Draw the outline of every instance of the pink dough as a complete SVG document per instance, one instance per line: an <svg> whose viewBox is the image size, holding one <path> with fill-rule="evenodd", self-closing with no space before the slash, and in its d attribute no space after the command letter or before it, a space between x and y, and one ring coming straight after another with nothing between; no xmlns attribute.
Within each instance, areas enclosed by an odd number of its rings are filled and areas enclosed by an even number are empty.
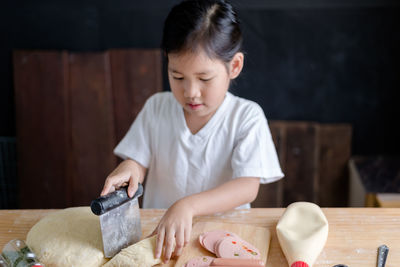
<svg viewBox="0 0 400 267"><path fill-rule="evenodd" d="M215 244L215 254L220 258L230 258L253 259L260 259L260 253L258 249L252 245L242 239L238 237L231 236L227 236L220 240Z"/></svg>
<svg viewBox="0 0 400 267"><path fill-rule="evenodd" d="M234 237L239 238L237 235L231 232L223 230L213 230L215 231L206 232L200 235L199 237L199 241L202 246L209 251L215 254L215 244L222 238L231 236Z"/></svg>
<svg viewBox="0 0 400 267"><path fill-rule="evenodd" d="M214 258L215 259L214 257L204 256L201 256L194 258L188 261L183 267L206 267L210 266L210 265Z"/></svg>

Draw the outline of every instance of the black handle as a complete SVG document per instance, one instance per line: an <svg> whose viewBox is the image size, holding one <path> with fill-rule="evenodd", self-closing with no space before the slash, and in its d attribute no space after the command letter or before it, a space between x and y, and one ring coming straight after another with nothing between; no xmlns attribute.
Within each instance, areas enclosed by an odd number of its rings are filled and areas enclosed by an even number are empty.
<svg viewBox="0 0 400 267"><path fill-rule="evenodd" d="M115 191L104 196L102 196L96 199L91 202L91 208L92 212L96 215L101 215L110 210L125 203L130 200L134 198L139 197L143 194L143 188L142 184L138 183L138 188L137 190L132 198L129 197L127 191L128 186L123 187Z"/></svg>

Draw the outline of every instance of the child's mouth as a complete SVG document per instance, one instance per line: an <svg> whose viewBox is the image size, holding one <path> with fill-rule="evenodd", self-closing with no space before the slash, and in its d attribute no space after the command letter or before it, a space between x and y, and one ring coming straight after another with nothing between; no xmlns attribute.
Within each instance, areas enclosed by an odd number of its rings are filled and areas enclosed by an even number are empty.
<svg viewBox="0 0 400 267"><path fill-rule="evenodd" d="M203 104L189 104L191 103L187 104L190 108L190 109L195 110L199 109L202 105Z"/></svg>

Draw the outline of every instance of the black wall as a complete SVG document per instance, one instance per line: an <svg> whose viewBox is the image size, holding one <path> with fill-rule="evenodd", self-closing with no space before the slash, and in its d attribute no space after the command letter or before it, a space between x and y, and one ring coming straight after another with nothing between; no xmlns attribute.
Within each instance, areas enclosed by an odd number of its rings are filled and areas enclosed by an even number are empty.
<svg viewBox="0 0 400 267"><path fill-rule="evenodd" d="M335 123L351 123L354 127L353 154L398 154L400 132L397 128L399 99L395 97L400 89L400 27L399 4L393 1L281 0L272 1L252 0L235 0L244 33L246 54L244 71L233 86L233 93L256 101L262 106L269 120L308 120ZM12 49L65 49L73 51L99 51L111 48L159 48L163 22L170 8L176 1L159 0L147 1L131 0L63 1L59 0L9 1L1 4L0 13L2 40L0 44L0 136L15 136L15 108L13 94ZM164 78L166 90L168 85Z"/></svg>

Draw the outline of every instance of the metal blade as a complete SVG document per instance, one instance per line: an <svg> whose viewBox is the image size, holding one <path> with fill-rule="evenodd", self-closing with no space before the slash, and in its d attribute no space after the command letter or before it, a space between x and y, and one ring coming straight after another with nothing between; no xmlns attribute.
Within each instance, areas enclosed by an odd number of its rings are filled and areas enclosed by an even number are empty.
<svg viewBox="0 0 400 267"><path fill-rule="evenodd" d="M384 267L386 263L387 255L388 257L389 248L385 245L380 245L378 249L378 255L377 266L380 267Z"/></svg>
<svg viewBox="0 0 400 267"><path fill-rule="evenodd" d="M111 258L122 249L139 241L141 234L141 227L138 200L139 199L135 198L101 215L100 216L100 221L102 236L104 253L106 258Z"/></svg>

